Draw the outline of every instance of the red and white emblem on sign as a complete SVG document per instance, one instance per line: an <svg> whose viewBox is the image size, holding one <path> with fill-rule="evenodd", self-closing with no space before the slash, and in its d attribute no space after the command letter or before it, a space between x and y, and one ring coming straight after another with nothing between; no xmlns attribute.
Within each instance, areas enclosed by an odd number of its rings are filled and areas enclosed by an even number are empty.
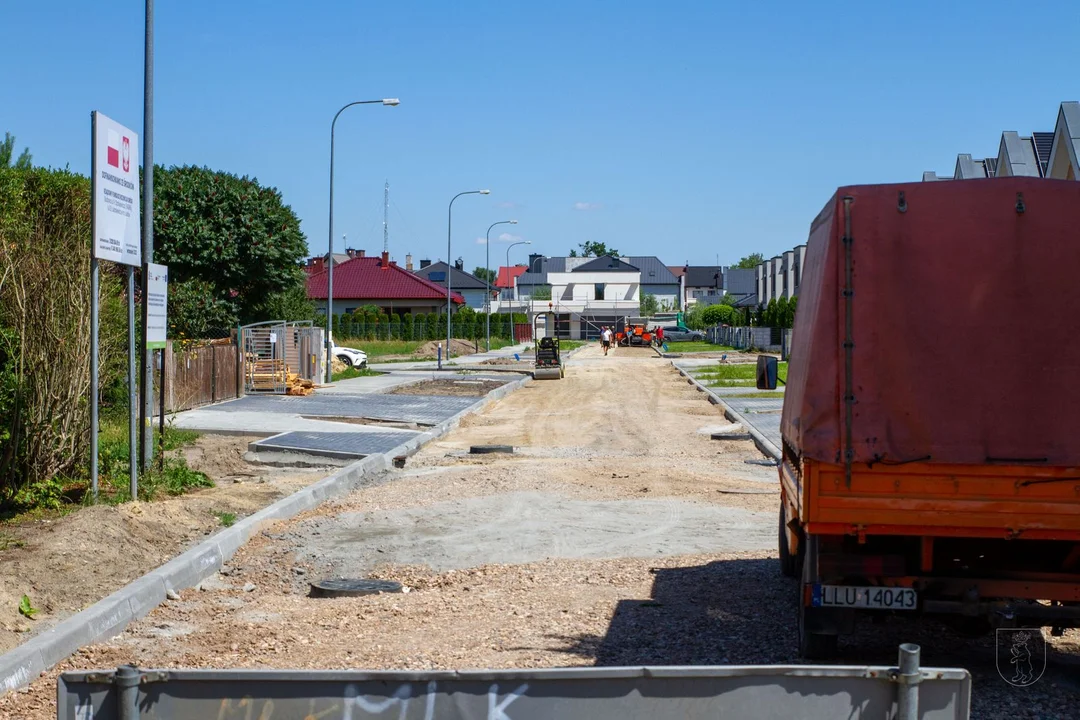
<svg viewBox="0 0 1080 720"><path fill-rule="evenodd" d="M120 134L112 130L109 130L107 144L107 163L112 166L118 168L120 165Z"/></svg>
<svg viewBox="0 0 1080 720"><path fill-rule="evenodd" d="M107 155L107 163L113 167L122 168L124 172L130 172L130 140L127 136L123 136L112 130L108 130Z"/></svg>

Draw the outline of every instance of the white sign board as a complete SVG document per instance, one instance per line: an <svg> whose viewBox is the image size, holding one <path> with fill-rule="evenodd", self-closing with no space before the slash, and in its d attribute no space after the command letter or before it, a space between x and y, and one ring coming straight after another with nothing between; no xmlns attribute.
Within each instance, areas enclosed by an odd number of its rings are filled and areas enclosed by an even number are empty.
<svg viewBox="0 0 1080 720"><path fill-rule="evenodd" d="M138 137L134 132L96 111L93 114L93 175L92 179L93 253L95 258L135 266L141 265L139 168L138 159Z"/></svg>
<svg viewBox="0 0 1080 720"><path fill-rule="evenodd" d="M167 333L167 302L168 266L152 263L148 263L145 270L148 274L147 293L147 324L146 345L147 349L162 349L166 347Z"/></svg>

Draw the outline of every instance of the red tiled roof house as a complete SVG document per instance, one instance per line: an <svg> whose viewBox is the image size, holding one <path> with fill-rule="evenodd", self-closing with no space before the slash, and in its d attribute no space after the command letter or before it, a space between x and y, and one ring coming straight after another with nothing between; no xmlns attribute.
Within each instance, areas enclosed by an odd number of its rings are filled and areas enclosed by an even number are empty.
<svg viewBox="0 0 1080 720"><path fill-rule="evenodd" d="M446 307L446 289L400 267L384 252L381 257L357 256L334 265L333 294L333 314L349 313L366 305L375 305L388 314L444 312ZM311 260L307 283L307 294L319 313L326 313L328 278L324 257ZM454 292L452 298L456 308L464 304L464 297Z"/></svg>

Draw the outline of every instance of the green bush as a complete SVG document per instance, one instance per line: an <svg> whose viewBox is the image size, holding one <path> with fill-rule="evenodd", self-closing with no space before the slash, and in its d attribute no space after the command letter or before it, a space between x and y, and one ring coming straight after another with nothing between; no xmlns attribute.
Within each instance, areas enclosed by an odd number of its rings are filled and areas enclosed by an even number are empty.
<svg viewBox="0 0 1080 720"><path fill-rule="evenodd" d="M703 326L708 327L714 326L720 324L734 325L739 323L739 318L740 314L731 306L722 304L709 306L700 311L700 315Z"/></svg>
<svg viewBox="0 0 1080 720"><path fill-rule="evenodd" d="M413 340L413 317L412 313L408 312L402 316L402 339L408 341Z"/></svg>
<svg viewBox="0 0 1080 720"><path fill-rule="evenodd" d="M171 282L199 280L211 286L213 300L231 305L240 323L282 318L268 316L282 312L293 314L303 312L306 301L306 277L300 265L308 249L296 214L286 205L277 189L262 186L254 179L192 166L178 167L155 167L155 212L154 217L155 261L169 265Z"/></svg>
<svg viewBox="0 0 1080 720"><path fill-rule="evenodd" d="M441 325L440 321L441 316L434 312L427 314L425 321L425 340L434 340L439 337L439 329Z"/></svg>
<svg viewBox="0 0 1080 720"><path fill-rule="evenodd" d="M52 502L55 488L50 484L68 478L85 481L89 431L88 409L90 328L89 319L90 192L88 180L71 172L40 169L0 169L0 506L10 505L26 488L38 488L44 502ZM107 261L100 264L99 393L113 394L121 382L126 387L126 307L121 295L124 269Z"/></svg>

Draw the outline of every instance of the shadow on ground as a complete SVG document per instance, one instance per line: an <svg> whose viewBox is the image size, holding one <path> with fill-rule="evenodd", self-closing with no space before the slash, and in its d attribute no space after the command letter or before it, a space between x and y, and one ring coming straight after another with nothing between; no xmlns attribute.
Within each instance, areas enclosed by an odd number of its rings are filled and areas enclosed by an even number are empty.
<svg viewBox="0 0 1080 720"><path fill-rule="evenodd" d="M566 651L592 660L599 666L769 664L802 664L797 655L796 622L796 581L780 576L776 559L735 559L688 567L655 569L650 598L620 600L605 635L562 638L567 644ZM1080 655L1051 647L1045 673L1039 682L1029 688L1015 688L1005 683L996 670L994 636L964 637L936 620L907 616L883 616L878 623L864 617L858 621L855 634L842 638L837 664L896 665L898 645L911 641L921 646L923 666L963 667L973 676L973 718L1053 718L1080 717L1075 711L1080 698ZM1080 630L1071 630L1074 641Z"/></svg>
<svg viewBox="0 0 1080 720"><path fill-rule="evenodd" d="M608 666L641 665L771 664L790 661L796 654L796 641L789 620L795 616L795 583L779 576L776 559L738 559L680 568L656 568L650 598L620 600L605 636L566 638L568 652L595 659L595 664Z"/></svg>

